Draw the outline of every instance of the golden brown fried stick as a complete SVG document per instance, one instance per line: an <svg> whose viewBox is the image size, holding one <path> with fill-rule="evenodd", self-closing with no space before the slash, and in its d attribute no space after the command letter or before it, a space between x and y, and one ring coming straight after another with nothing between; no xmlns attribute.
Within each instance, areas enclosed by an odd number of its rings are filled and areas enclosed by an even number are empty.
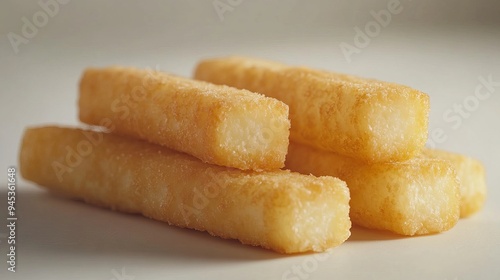
<svg viewBox="0 0 500 280"><path fill-rule="evenodd" d="M117 135L53 127L27 129L24 135L20 156L20 164L23 177L54 191L98 205L122 211L136 213L177 226L206 231L213 235L225 238L239 239L242 243L264 247L283 253L293 253L309 251L322 251L340 244L350 236L349 203L349 193L344 181L334 178L308 176L281 170L266 172L244 171L207 164L191 156L149 143Z"/></svg>
<svg viewBox="0 0 500 280"><path fill-rule="evenodd" d="M429 99L426 94L405 86L390 83L299 67L291 67L277 63L242 57L230 57L224 58L203 60L198 65L195 72L195 78L217 84L223 84L262 93L267 96L277 98L290 106L290 117L292 125L290 134L291 140L318 148L359 159L366 162L382 162L407 160L419 153L427 140L427 128L429 105Z"/></svg>
<svg viewBox="0 0 500 280"><path fill-rule="evenodd" d="M347 182L351 195L351 209L350 216L353 223L369 228L387 230L404 235L417 235L441 232L452 228L459 218L460 193L455 171L447 161L442 160L418 157L405 162L385 163L368 165L349 158L326 152L303 145L291 142L287 156L286 167L293 171L319 176L328 175L338 177Z"/></svg>
<svg viewBox="0 0 500 280"><path fill-rule="evenodd" d="M485 172L484 168L480 162L476 160L466 156L454 153L432 149L424 149L423 154L424 157L448 160L450 162L457 172L457 176L460 183L461 202L460 203L460 217L466 217L477 212L483 207L486 197L486 191Z"/></svg>
<svg viewBox="0 0 500 280"><path fill-rule="evenodd" d="M142 70L131 68L112 67L100 69L86 69L80 83L79 116L81 121L89 124L105 126L114 132L142 139L193 155L205 162L247 170L271 170L283 167L288 144L289 133L288 106L277 100L244 90L236 89L178 77L155 71Z"/></svg>

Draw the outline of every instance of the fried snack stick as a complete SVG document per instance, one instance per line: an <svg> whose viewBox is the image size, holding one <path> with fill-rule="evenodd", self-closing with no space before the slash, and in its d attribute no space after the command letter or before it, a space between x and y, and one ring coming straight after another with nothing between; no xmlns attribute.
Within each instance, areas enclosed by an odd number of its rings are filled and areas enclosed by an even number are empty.
<svg viewBox="0 0 500 280"><path fill-rule="evenodd" d="M283 253L293 253L309 251L322 251L343 243L350 236L349 193L345 183L337 178L308 176L281 170L266 172L252 172L206 164L195 158L160 146L134 139L110 134L53 127L27 129L24 135L20 156L20 164L23 177L56 192L93 204L125 212L140 213L147 217L166 222L172 225L206 231L215 236L240 240L242 243L271 249Z"/></svg>
<svg viewBox="0 0 500 280"><path fill-rule="evenodd" d="M448 160L457 172L457 176L460 184L461 201L460 202L460 215L462 218L478 212L483 206L486 198L486 191L485 172L484 168L480 162L476 160L463 155L434 149L423 149L423 155L424 157Z"/></svg>
<svg viewBox="0 0 500 280"><path fill-rule="evenodd" d="M459 218L459 207L460 199L459 188L455 170L450 166L449 162L443 160L424 158L415 158L405 162L374 164L370 165L360 163L352 159L325 152L303 145L291 142L287 156L286 167L293 171L319 176L328 175L338 177L346 182L349 188L351 196L350 206L351 206L350 216L353 223L368 228L392 231L396 233L409 236L436 233L448 230L454 226Z"/></svg>
<svg viewBox="0 0 500 280"><path fill-rule="evenodd" d="M234 167L245 170L271 170L283 167L287 150L289 134L288 106L277 100L244 90L236 89L178 77L159 72L129 68L112 67L100 69L86 69L80 82L79 119L87 124L106 126L113 132L142 139L193 155L205 162L225 166Z"/></svg>
<svg viewBox="0 0 500 280"><path fill-rule="evenodd" d="M224 84L261 93L280 100L289 105L290 109L291 129L290 136L293 141L358 159L367 162L382 162L407 160L419 153L427 140L427 129L429 105L429 99L426 94L402 85L315 70L299 67L291 67L277 63L241 57L230 57L200 61L195 72L195 78L217 84Z"/></svg>

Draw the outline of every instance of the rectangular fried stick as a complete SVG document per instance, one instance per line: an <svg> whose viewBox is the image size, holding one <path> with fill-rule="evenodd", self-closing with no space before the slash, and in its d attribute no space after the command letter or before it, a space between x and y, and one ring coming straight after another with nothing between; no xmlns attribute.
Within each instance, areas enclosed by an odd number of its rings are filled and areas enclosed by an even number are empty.
<svg viewBox="0 0 500 280"><path fill-rule="evenodd" d="M223 84L264 94L282 101L290 107L291 130L289 135L293 141L354 158L367 162L382 162L407 160L419 153L427 140L429 98L426 94L406 86L340 74L314 70L302 67L293 67L273 62L241 57L222 58L202 60L198 65L193 76L197 79L217 84Z"/></svg>
<svg viewBox="0 0 500 280"><path fill-rule="evenodd" d="M326 152L304 145L291 142L286 162L286 167L293 171L320 176L328 175L337 177L345 181L349 187L351 198L350 204L351 208L350 215L352 223L369 228L389 231L408 236L436 233L448 230L454 226L459 218L460 196L459 187L455 171L448 161L443 160L419 157L403 162L372 164L365 164L350 158Z"/></svg>
<svg viewBox="0 0 500 280"><path fill-rule="evenodd" d="M20 164L22 176L55 192L93 204L125 212L140 213L147 217L166 222L172 225L200 230L224 238L239 239L242 243L271 249L283 253L294 253L310 251L322 251L343 243L350 236L349 201L349 192L344 181L330 177L317 177L280 170L265 172L244 171L207 164L191 156L139 140L110 134L55 127L30 128L25 131L20 154Z"/></svg>
<svg viewBox="0 0 500 280"><path fill-rule="evenodd" d="M247 170L271 170L283 167L288 145L290 122L288 118L288 106L277 100L247 91L174 76L156 71L117 67L98 69L92 68L85 71L80 83L79 116L81 121L93 125L107 126L112 132L142 139L193 155L205 162Z"/></svg>
<svg viewBox="0 0 500 280"><path fill-rule="evenodd" d="M465 217L469 216L479 211L483 207L486 197L486 190L485 171L483 165L477 160L463 155L440 150L430 149L424 149L422 156L432 158L447 160L450 162L457 172L457 175L460 185L461 200L460 205L460 216Z"/></svg>

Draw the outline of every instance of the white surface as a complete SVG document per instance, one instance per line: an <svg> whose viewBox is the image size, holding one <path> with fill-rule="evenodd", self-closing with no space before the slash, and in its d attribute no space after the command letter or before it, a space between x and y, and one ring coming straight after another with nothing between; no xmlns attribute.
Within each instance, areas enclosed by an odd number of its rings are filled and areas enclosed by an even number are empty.
<svg viewBox="0 0 500 280"><path fill-rule="evenodd" d="M8 32L21 33L23 16L30 17L41 8L34 3L10 0L0 3L0 91L1 149L0 170L6 173L7 166L17 165L18 145L24 126L48 123L77 124L77 83L84 67L117 64L156 68L188 77L198 59L213 56L239 54L261 57L406 84L431 95L430 130L442 129L448 138L436 147L467 154L481 160L487 168L488 198L484 211L459 222L455 228L442 234L411 238L404 238L381 232L352 228L352 238L329 254L285 256L212 237L207 234L173 227L138 216L122 214L55 197L30 183L21 180L18 186L17 273L6 272L5 226L0 225L0 279L500 279L500 176L497 165L500 154L500 86L457 126L443 118L443 113L473 95L480 78L491 76L493 81L500 82L500 26L496 1L447 1L437 5L431 1L401 1L404 9L348 63L339 48L341 42L353 43L356 25L362 28L371 21L370 12L385 8L388 1L354 1L350 4L331 1L274 1L243 1L220 20L210 1L165 1L119 2L76 1L60 6L60 11L15 53L7 38ZM6 223L6 178L0 181L0 224ZM305 274L293 275L297 265ZM123 268L128 278L119 278Z"/></svg>

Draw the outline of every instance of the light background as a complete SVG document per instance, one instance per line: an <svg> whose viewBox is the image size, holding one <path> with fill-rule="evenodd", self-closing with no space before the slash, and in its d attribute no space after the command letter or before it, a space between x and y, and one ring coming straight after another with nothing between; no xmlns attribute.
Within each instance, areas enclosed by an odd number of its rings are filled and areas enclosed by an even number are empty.
<svg viewBox="0 0 500 280"><path fill-rule="evenodd" d="M9 40L8 33L22 35L23 17L33 23L33 15L43 10L37 1L1 0L0 5L0 71L1 171L17 164L18 148L23 129L29 125L52 123L77 125L77 85L84 67L115 64L154 68L190 77L197 61L202 58L235 54L253 56L406 84L431 95L430 131L442 130L447 140L436 143L436 147L466 154L481 160L487 168L488 200L483 211L458 223L455 228L443 234L414 238L401 238L385 233L354 228L352 238L319 261L314 255L284 256L212 237L204 233L178 229L137 216L121 214L54 197L18 177L18 273L6 272L5 226L0 226L0 279L119 279L122 272L131 279L468 279L500 279L500 200L498 162L500 154L500 86L494 86L488 99L482 100L456 125L442 116L448 111L455 117L454 106L472 98L481 77L500 83L500 1L462 1L400 0L401 12L392 16L388 25L381 28L359 52L351 55L350 63L339 47L341 43L354 44L357 27L363 30L374 20L372 13L387 9L388 1L253 1L249 0L191 1L73 1L58 5L59 11L24 44L19 45L17 54ZM6 173L1 181L0 216L3 225L6 213ZM227 3L232 8L219 17L213 2ZM298 265L307 274L301 275L286 274Z"/></svg>

